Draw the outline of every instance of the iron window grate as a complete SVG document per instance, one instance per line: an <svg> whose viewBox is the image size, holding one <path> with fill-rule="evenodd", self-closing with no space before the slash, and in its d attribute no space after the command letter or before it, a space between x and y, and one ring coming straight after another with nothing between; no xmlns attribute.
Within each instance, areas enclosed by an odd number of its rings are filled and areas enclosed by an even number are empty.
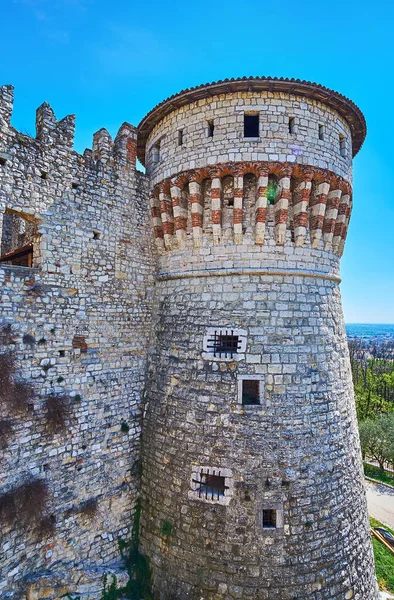
<svg viewBox="0 0 394 600"><path fill-rule="evenodd" d="M234 334L233 330L215 330L213 336L209 336L207 345L208 351L213 353L215 357L228 357L232 358L234 354L237 354L240 347L241 341L239 338L239 336Z"/></svg>
<svg viewBox="0 0 394 600"><path fill-rule="evenodd" d="M229 488L226 484L225 477L220 474L220 470L217 473L215 469L211 471L208 468L205 472L201 469L199 475L199 479L193 479L193 482L197 484L196 490L199 497L208 500L218 500L221 498L225 497L225 493Z"/></svg>

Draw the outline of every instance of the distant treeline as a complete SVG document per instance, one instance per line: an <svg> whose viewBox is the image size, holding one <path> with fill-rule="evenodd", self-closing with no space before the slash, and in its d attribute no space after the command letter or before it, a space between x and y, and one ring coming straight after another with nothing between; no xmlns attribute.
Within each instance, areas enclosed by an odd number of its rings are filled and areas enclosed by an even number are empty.
<svg viewBox="0 0 394 600"><path fill-rule="evenodd" d="M385 466L394 464L394 340L387 341L380 343L355 338L348 341L353 379L362 453L365 459L376 461L382 471Z"/></svg>
<svg viewBox="0 0 394 600"><path fill-rule="evenodd" d="M352 339L348 342L356 401L357 412L359 420L374 418L376 414L394 412L394 340L387 341L380 343L375 342L371 343L358 339Z"/></svg>

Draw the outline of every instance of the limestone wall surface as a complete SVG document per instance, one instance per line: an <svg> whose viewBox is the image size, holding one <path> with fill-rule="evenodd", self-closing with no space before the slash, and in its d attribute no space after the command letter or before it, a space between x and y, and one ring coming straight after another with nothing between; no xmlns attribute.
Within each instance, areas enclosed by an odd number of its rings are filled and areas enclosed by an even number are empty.
<svg viewBox="0 0 394 600"><path fill-rule="evenodd" d="M169 589L177 589L178 597L213 599L248 598L289 600L295 598L312 600L353 598L374 600L376 591L368 529L356 419L338 283L304 276L232 275L224 269L215 275L162 280L158 289L157 337L150 363L147 417L144 424L143 497L143 543L153 563L157 588L165 599ZM190 494L195 465L232 473L232 490L228 505L201 501ZM230 360L213 359L203 352L207 327L230 331L246 330L246 355ZM239 403L239 379L250 379L259 378L263 396L259 406L244 406ZM281 523L274 531L262 527L262 510L276 509Z"/></svg>
<svg viewBox="0 0 394 600"><path fill-rule="evenodd" d="M233 161L277 161L311 165L332 171L350 181L352 158L350 128L335 111L315 100L282 93L260 92L231 93L202 99L173 111L159 122L149 136L147 143L147 171L153 184L182 171ZM244 113L260 113L259 138L245 138L243 125ZM345 136L345 156L340 156L339 135ZM214 137L208 137L207 129L209 120L214 122ZM294 134L289 133L289 117L294 117ZM154 162L154 148L159 145L159 162ZM319 139L319 125L323 126L323 140ZM182 145L179 145L179 133L182 129Z"/></svg>
<svg viewBox="0 0 394 600"><path fill-rule="evenodd" d="M67 591L98 600L103 571L119 570L121 564L117 537L129 539L139 482L139 444L141 421L141 401L145 380L146 356L150 329L154 265L148 219L146 176L135 171L135 129L125 123L114 143L104 129L95 136L93 149L81 156L72 151L73 117L57 122L48 104L38 110L36 139L15 132L9 122L12 104L12 88L2 88L0 98L0 209L36 224L33 269L0 263L1 324L3 333L1 353L12 358L16 380L31 384L34 393L22 407L13 405L1 395L1 423L8 423L8 435L1 440L0 502L2 513L0 552L0 598L57 598ZM66 404L65 427L59 427L59 415L48 414L54 396ZM42 505L40 515L25 516L18 500L23 491L28 503ZM17 508L16 523L7 510L7 501L16 499ZM28 485L39 482L38 490Z"/></svg>
<svg viewBox="0 0 394 600"><path fill-rule="evenodd" d="M152 564L157 598L283 600L376 600L377 593L369 531L352 383L339 288L339 260L344 248L351 210L351 140L349 127L336 112L314 100L273 93L232 93L211 97L209 85L194 93L208 96L171 111L171 100L157 107L156 123L149 135L145 121L152 224L159 256L143 437L142 502L142 545ZM259 139L244 139L243 113L259 111ZM341 153L338 141L343 134L347 150ZM204 131L214 119L214 137ZM324 139L319 139L319 124L324 124ZM293 118L294 131L289 131L289 118Z"/></svg>

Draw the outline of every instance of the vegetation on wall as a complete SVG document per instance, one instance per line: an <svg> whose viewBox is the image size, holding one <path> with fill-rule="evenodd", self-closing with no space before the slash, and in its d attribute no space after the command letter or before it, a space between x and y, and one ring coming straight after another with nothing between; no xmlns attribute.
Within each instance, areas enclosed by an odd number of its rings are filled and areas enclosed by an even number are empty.
<svg viewBox="0 0 394 600"><path fill-rule="evenodd" d="M31 530L34 529L40 533L45 525L46 511L46 505L48 498L48 487L45 481L41 479L27 481L3 494L0 497L0 522L7 525L12 529L19 528Z"/></svg>
<svg viewBox="0 0 394 600"><path fill-rule="evenodd" d="M50 395L44 400L45 416L49 429L53 433L58 433L65 430L67 422L70 416L70 406L69 399L64 395Z"/></svg>

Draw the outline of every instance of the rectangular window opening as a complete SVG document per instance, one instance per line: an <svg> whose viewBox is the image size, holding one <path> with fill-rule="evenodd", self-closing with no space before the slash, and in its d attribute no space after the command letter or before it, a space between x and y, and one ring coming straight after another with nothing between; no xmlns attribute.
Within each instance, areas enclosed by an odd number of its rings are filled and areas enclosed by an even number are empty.
<svg viewBox="0 0 394 600"><path fill-rule="evenodd" d="M207 124L207 137L208 137L212 138L214 135L214 122L213 120L209 120Z"/></svg>
<svg viewBox="0 0 394 600"><path fill-rule="evenodd" d="M183 144L183 130L178 130L178 146L182 146Z"/></svg>
<svg viewBox="0 0 394 600"><path fill-rule="evenodd" d="M276 529L277 525L276 510L272 509L264 509L263 512L263 528L266 529Z"/></svg>
<svg viewBox="0 0 394 600"><path fill-rule="evenodd" d="M242 382L242 405L260 405L260 380L255 379L251 380L244 379Z"/></svg>
<svg viewBox="0 0 394 600"><path fill-rule="evenodd" d="M255 138L259 137L259 114L244 114L244 137L251 137Z"/></svg>
<svg viewBox="0 0 394 600"><path fill-rule="evenodd" d="M0 166L5 166L6 162L6 159L4 157L0 157Z"/></svg>
<svg viewBox="0 0 394 600"><path fill-rule="evenodd" d="M220 475L220 470L217 474L214 469L211 474L208 469L208 472L201 471L199 475L199 480L192 480L198 484L197 490L199 497L208 500L218 500L220 498L225 496L225 492L229 489L225 481L225 477Z"/></svg>
<svg viewBox="0 0 394 600"><path fill-rule="evenodd" d="M289 129L289 133L291 134L295 134L295 118L290 116L288 125Z"/></svg>
<svg viewBox="0 0 394 600"><path fill-rule="evenodd" d="M321 123L319 126L319 140L324 140L324 127Z"/></svg>
<svg viewBox="0 0 394 600"><path fill-rule="evenodd" d="M213 353L215 357L218 356L232 357L233 354L237 354L240 344L239 335L234 335L232 330L229 331L225 330L224 332L215 330L214 335L209 337L207 347L209 352Z"/></svg>
<svg viewBox="0 0 394 600"><path fill-rule="evenodd" d="M44 180L47 180L48 178L48 173L44 171L41 171L40 178Z"/></svg>
<svg viewBox="0 0 394 600"><path fill-rule="evenodd" d="M340 154L342 157L346 157L346 140L344 135L340 134L339 137L339 144Z"/></svg>
<svg viewBox="0 0 394 600"><path fill-rule="evenodd" d="M158 163L160 159L160 142L157 142L156 144L152 146L151 153L151 157L152 163Z"/></svg>
<svg viewBox="0 0 394 600"><path fill-rule="evenodd" d="M79 183L75 182L73 182L72 185L72 189L77 190L79 187Z"/></svg>

